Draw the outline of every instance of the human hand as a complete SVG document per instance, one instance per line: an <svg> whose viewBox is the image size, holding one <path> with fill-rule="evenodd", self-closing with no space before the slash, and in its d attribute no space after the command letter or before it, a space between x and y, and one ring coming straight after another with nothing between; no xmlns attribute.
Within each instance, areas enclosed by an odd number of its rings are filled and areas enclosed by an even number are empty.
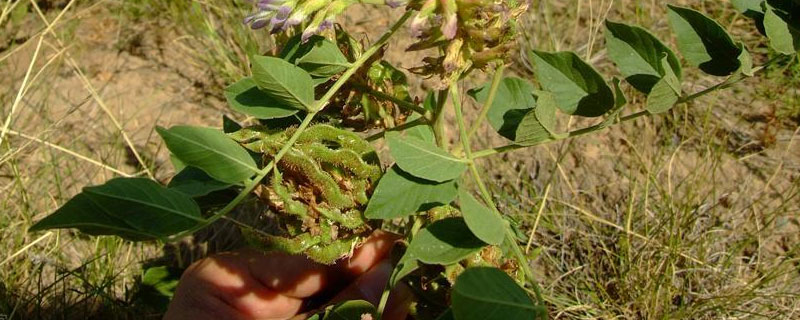
<svg viewBox="0 0 800 320"><path fill-rule="evenodd" d="M333 302L358 299L367 300L376 306L393 268L386 257L398 235L376 230L354 253L352 257L343 259L333 266L320 265L303 256L293 256L281 253L263 253L250 249L218 254L199 261L190 266L183 275L164 319L169 320L189 319L193 320L216 319L303 319L311 314L304 314L317 301L333 296ZM393 320L406 319L407 307L412 297L406 288L398 287L391 295L382 319Z"/></svg>

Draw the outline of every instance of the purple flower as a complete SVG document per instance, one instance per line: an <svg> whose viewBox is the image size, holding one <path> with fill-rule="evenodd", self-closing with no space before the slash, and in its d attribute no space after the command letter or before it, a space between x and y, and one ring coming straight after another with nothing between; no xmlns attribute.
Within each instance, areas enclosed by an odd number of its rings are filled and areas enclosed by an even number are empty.
<svg viewBox="0 0 800 320"><path fill-rule="evenodd" d="M408 0L385 0L385 4L392 8L397 8L408 4Z"/></svg>

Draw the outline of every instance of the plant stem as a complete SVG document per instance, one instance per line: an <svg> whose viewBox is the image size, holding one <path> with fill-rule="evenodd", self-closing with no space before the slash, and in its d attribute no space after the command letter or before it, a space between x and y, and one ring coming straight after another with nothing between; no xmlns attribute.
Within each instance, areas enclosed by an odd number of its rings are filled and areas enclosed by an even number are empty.
<svg viewBox="0 0 800 320"><path fill-rule="evenodd" d="M496 97L499 86L503 77L503 75L506 65L501 61L494 73L487 98L483 105L478 117L473 122L469 128L469 131L466 138L471 141L471 140L487 116ZM462 146L458 145L453 151L453 154L460 154L462 151Z"/></svg>
<svg viewBox="0 0 800 320"><path fill-rule="evenodd" d="M434 135L436 139L437 145L444 150L448 149L446 137L444 116L445 112L445 106L448 96L449 88L438 91L437 103L435 113L434 121L432 125L434 131Z"/></svg>
<svg viewBox="0 0 800 320"><path fill-rule="evenodd" d="M572 131L562 137L546 139L532 144L522 145L514 144L478 151L473 154L474 158L481 158L536 146L556 142L581 136L605 129L611 126L637 119L652 114L646 111L641 111L622 117L611 124L606 126L600 124ZM675 105L687 103L718 90L726 89L742 81L752 77L747 77L737 74L720 83L690 95L682 97ZM784 57L780 56L768 61L763 65L753 70L754 74L764 70L770 65Z"/></svg>
<svg viewBox="0 0 800 320"><path fill-rule="evenodd" d="M402 131L416 126L425 124L427 121L423 118L419 118L412 121L407 122L403 124L390 129L391 130L384 130L376 133L367 137L366 140L370 142L380 139L384 137L387 131Z"/></svg>
<svg viewBox="0 0 800 320"><path fill-rule="evenodd" d="M196 232L214 222L230 212L249 195L272 170L279 161L290 149L299 138L303 131L310 125L317 113L325 107L333 97L356 72L369 60L371 56L378 52L411 16L414 11L407 11L391 28L358 59L350 66L326 93L321 99L316 102L288 142L282 148L274 158L262 169L257 172L255 177L244 182L244 187L234 199L221 209L202 223L188 230L171 237L173 240L182 238Z"/></svg>
<svg viewBox="0 0 800 320"><path fill-rule="evenodd" d="M402 108L415 112L421 115L425 120L429 121L433 121L433 116L432 112L422 107L411 102L399 99L398 98L379 91L374 90L365 85L358 83L353 84L353 88L354 87L363 92L376 98L391 102Z"/></svg>
<svg viewBox="0 0 800 320"><path fill-rule="evenodd" d="M457 81L452 81L450 90L452 97L456 118L458 124L463 150L466 157L469 170L474 180L478 187L482 197L486 203L491 208L493 213L505 221L498 209L480 175L477 165L473 160L470 138L465 125L461 103L459 90ZM534 280L533 273L530 268L530 264L526 257L520 249L510 225L506 223L505 232L505 240L512 249L515 257L521 267L526 280L533 288L538 302L542 305L543 301L541 291L538 285Z"/></svg>
<svg viewBox="0 0 800 320"><path fill-rule="evenodd" d="M391 286L387 284L384 289L381 296L379 303L376 310L377 310L376 315L376 320L380 320L381 319L387 305L389 297L390 297L391 293Z"/></svg>
<svg viewBox="0 0 800 320"><path fill-rule="evenodd" d="M495 71L489 91L487 99L484 104L479 114L478 118L475 119L471 125L467 134L467 138L471 140L487 116L496 98L499 87L502 80L506 65L501 61L499 65Z"/></svg>

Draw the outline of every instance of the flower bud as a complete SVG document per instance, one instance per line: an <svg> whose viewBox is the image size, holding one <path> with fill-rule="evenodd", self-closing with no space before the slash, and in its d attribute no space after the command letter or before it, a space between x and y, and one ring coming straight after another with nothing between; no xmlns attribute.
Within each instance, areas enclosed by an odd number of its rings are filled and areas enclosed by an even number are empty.
<svg viewBox="0 0 800 320"><path fill-rule="evenodd" d="M414 37L418 37L422 35L424 29L426 28L430 18L432 17L434 13L437 8L437 0L426 0L420 10L411 23L411 32Z"/></svg>
<svg viewBox="0 0 800 320"><path fill-rule="evenodd" d="M407 5L408 4L408 0L385 0L385 4L392 8L396 8Z"/></svg>
<svg viewBox="0 0 800 320"><path fill-rule="evenodd" d="M444 35L446 39L452 39L455 37L458 30L458 17L456 12L457 8L456 0L441 0L442 8L442 14L444 18L444 22L441 27L442 34Z"/></svg>

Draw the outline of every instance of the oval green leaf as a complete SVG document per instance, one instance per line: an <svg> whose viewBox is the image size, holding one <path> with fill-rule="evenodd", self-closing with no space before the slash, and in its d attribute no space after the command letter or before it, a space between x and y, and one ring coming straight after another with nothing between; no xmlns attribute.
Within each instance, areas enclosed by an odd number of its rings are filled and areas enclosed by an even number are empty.
<svg viewBox="0 0 800 320"><path fill-rule="evenodd" d="M496 268L481 267L466 269L457 279L451 293L454 318L460 320L528 320L546 317L546 310L541 306L537 306L520 286L504 272Z"/></svg>
<svg viewBox="0 0 800 320"><path fill-rule="evenodd" d="M408 249L417 260L427 264L433 264L448 265L456 263L473 254L481 250L486 244L475 236L470 230L462 218L448 218L442 220L436 221L420 231L413 239L409 245Z"/></svg>
<svg viewBox="0 0 800 320"><path fill-rule="evenodd" d="M599 73L591 66L582 60L574 52L567 52L549 53L537 51L532 51L530 58L536 67L538 77L542 87L554 94L559 107L564 113L588 117L597 117L601 116L614 107L614 96L611 89Z"/></svg>
<svg viewBox="0 0 800 320"><path fill-rule="evenodd" d="M310 111L314 106L314 83L311 77L305 70L279 58L263 56L255 56L252 60L252 70L253 74L252 78L263 92L272 98L288 106L302 110Z"/></svg>
<svg viewBox="0 0 800 320"><path fill-rule="evenodd" d="M526 145L530 146L539 144L557 138L563 137L565 135L557 133L555 128L556 124L556 111L557 107L556 99L552 93L540 91L538 95L537 105L535 109L527 113L521 121L516 133L516 143L520 145Z"/></svg>
<svg viewBox="0 0 800 320"><path fill-rule="evenodd" d="M181 170L178 174L173 177L168 185L168 188L179 191L193 198L204 196L212 192L226 189L232 186L232 184L219 181L216 180L203 171L195 167L189 166Z"/></svg>
<svg viewBox="0 0 800 320"><path fill-rule="evenodd" d="M466 163L454 157L449 153L443 150L432 143L412 136L403 137L397 132L387 132L385 135L392 155L399 167L404 171L417 177L438 182L443 182L455 179L462 175L466 171L467 167Z"/></svg>
<svg viewBox="0 0 800 320"><path fill-rule="evenodd" d="M28 231L34 231L58 228L75 228L90 235L114 235L133 241L160 239L185 231L206 222L201 216L199 207L190 197L178 191L167 189L151 180L142 178L114 178L103 185L84 188L82 192L71 199L53 213L32 226Z"/></svg>
<svg viewBox="0 0 800 320"><path fill-rule="evenodd" d="M690 64L699 68L706 73L715 76L727 76L732 74L740 68L741 64L739 60L742 50L732 39L722 26L702 13L692 9L669 5L668 17L673 30L676 35L681 53Z"/></svg>
<svg viewBox="0 0 800 320"><path fill-rule="evenodd" d="M765 32L770 41L770 46L776 51L783 54L790 55L800 51L800 1L784 0L770 0L766 2L766 9L764 21Z"/></svg>
<svg viewBox="0 0 800 320"><path fill-rule="evenodd" d="M462 214L467 225L473 234L482 241L494 245L499 245L503 242L505 234L505 222L502 217L482 204L469 193L465 190L461 189L459 192L459 200Z"/></svg>
<svg viewBox="0 0 800 320"><path fill-rule="evenodd" d="M501 135L513 141L516 139L516 131L525 114L536 106L536 100L533 95L534 87L529 81L514 77L504 77L501 82L497 90L495 99L487 114L487 119L491 126ZM485 104L488 98L491 82L482 87L471 90L467 93L471 96L480 104Z"/></svg>
<svg viewBox="0 0 800 320"><path fill-rule="evenodd" d="M457 197L457 189L455 180L440 183L416 177L403 171L396 165L390 168L379 181L377 186L370 199L364 216L370 219L390 219L406 217L420 211L429 209L438 205L449 204Z"/></svg>
<svg viewBox="0 0 800 320"><path fill-rule="evenodd" d="M665 45L648 31L640 27L606 21L606 39L608 54L610 58L617 66L622 74L633 87L644 93L649 93L653 86L666 74L661 59L666 56L672 72L680 79L683 75L680 62L672 50Z"/></svg>
<svg viewBox="0 0 800 320"><path fill-rule="evenodd" d="M426 142L435 143L435 135L432 126L430 126L426 120L424 122L404 130L407 136L416 138ZM426 98L423 102L422 106L427 110L433 111L436 107L436 96L434 92L429 92ZM423 118L419 113L413 113L408 119L408 123Z"/></svg>
<svg viewBox="0 0 800 320"><path fill-rule="evenodd" d="M669 110L680 100L680 96L682 92L680 80L678 78L669 68L668 57L663 57L661 63L663 64L666 71L664 76L659 80L648 95L647 97L646 106L647 111L653 114L665 112ZM743 51L743 53L747 53L747 51Z"/></svg>
<svg viewBox="0 0 800 320"><path fill-rule="evenodd" d="M285 104L280 101L273 98L259 89L255 81L248 77L241 80L231 85L226 88L224 94L231 108L236 111L252 116L258 119L269 119L284 118L296 114L299 110Z"/></svg>
<svg viewBox="0 0 800 320"><path fill-rule="evenodd" d="M218 130L210 128L183 126L177 126L167 129L160 127L155 128L165 141L169 150L185 164L199 168L218 181L233 184L240 184L259 170L255 162L248 152L237 143Z"/></svg>
<svg viewBox="0 0 800 320"><path fill-rule="evenodd" d="M312 36L306 43L302 44L299 51L305 53L293 62L297 65L315 77L330 77L344 71L351 65L339 49L337 45L321 36Z"/></svg>

